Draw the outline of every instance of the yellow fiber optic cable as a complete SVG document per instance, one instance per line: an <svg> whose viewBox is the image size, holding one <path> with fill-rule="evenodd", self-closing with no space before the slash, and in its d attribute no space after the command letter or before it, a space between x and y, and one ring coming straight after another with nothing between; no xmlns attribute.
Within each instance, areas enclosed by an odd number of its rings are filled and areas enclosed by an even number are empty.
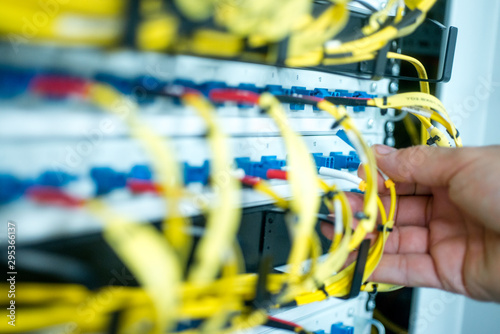
<svg viewBox="0 0 500 334"><path fill-rule="evenodd" d="M129 125L131 135L144 145L152 159L152 165L155 177L161 189L161 193L164 197L165 202L167 209L167 214L163 222L163 227L167 240L174 248L178 252L181 263L185 265L191 246L191 237L187 231L189 230L190 220L182 215L180 211L179 201L184 192L180 168L174 157L168 138L156 135L138 119L137 113L138 107L134 102L127 98L110 86L105 84L93 83L89 91L89 99L102 108L123 118L125 122Z"/></svg>
<svg viewBox="0 0 500 334"><path fill-rule="evenodd" d="M232 175L231 158L227 144L226 135L221 131L216 119L216 115L212 106L209 102L197 94L184 94L183 100L186 104L192 106L206 122L208 130L208 138L213 154L212 184L216 197L215 203L210 207L205 234L197 247L195 254L195 262L189 273L190 282L207 283L215 279L221 268L224 256L226 255L235 239L238 228L241 211L239 196L240 184Z"/></svg>
<svg viewBox="0 0 500 334"><path fill-rule="evenodd" d="M288 173L288 179L292 189L293 197L290 203L290 208L297 216L298 220L292 231L292 248L289 255L288 263L290 267L289 279L291 283L297 283L301 275L301 263L308 257L308 250L316 221L316 216L319 209L320 200L318 194L317 183L310 180L316 180L317 174L315 165L304 143L296 133L291 129L285 114L280 103L275 97L268 93L265 93L260 96L259 105L266 110L269 116L273 118L283 137L288 153L287 159L290 170Z"/></svg>

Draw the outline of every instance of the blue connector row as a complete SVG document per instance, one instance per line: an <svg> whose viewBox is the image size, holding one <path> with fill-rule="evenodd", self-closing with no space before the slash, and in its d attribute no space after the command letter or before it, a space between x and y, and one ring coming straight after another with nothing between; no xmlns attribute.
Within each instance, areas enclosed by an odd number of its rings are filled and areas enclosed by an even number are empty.
<svg viewBox="0 0 500 334"><path fill-rule="evenodd" d="M260 162L251 161L249 157L244 157L236 158L235 160L237 167L243 169L246 175L251 176L258 177L263 179L267 179L267 171L270 169L280 169L286 165L286 161L278 159L276 156L262 156Z"/></svg>
<svg viewBox="0 0 500 334"><path fill-rule="evenodd" d="M96 187L96 195L98 196L107 194L116 189L125 188L127 181L127 173L118 172L109 167L95 167L90 170L90 175Z"/></svg>
<svg viewBox="0 0 500 334"><path fill-rule="evenodd" d="M61 171L45 171L34 179L23 180L9 174L4 173L0 173L0 204L9 203L23 196L27 189L33 186L40 186L58 188L63 187L78 179L78 177ZM108 194L114 190L125 188L127 185L127 181L132 179L136 180L149 181L153 179L152 171L148 165L134 165L129 173L117 171L109 167L95 167L90 170L90 176L95 186L95 195L98 196ZM204 184L208 184L210 169L210 165L209 161L205 161L201 166L192 166L187 163L183 163L184 182L187 184L197 182Z"/></svg>
<svg viewBox="0 0 500 334"><path fill-rule="evenodd" d="M328 156L324 156L320 153L314 153L313 157L318 168L325 167L339 170L342 169L348 169L349 171L353 171L358 169L360 162L358 155L355 151L350 151L347 155L340 152L331 152Z"/></svg>
<svg viewBox="0 0 500 334"><path fill-rule="evenodd" d="M118 172L108 167L98 167L92 168L90 174L96 186L96 195L103 195L109 193L114 190L126 187L127 181L131 179L145 181L149 181L153 180L153 174L150 167L146 165L134 165L129 173ZM188 184L197 182L205 185L208 184L210 169L210 163L206 159L201 166L193 166L187 163L183 163L183 171L184 183Z"/></svg>
<svg viewBox="0 0 500 334"><path fill-rule="evenodd" d="M149 103L154 101L154 96L145 93L148 92L159 92L169 85L178 85L198 90L207 96L212 89L229 88L227 89L235 88L259 93L268 92L275 95L295 95L314 96L323 98L330 96L365 98L373 98L377 96L363 91L350 92L346 90L338 90L331 91L326 88L315 88L311 90L301 86L293 86L289 89L279 85L267 85L263 87L258 87L254 84L250 83L241 83L236 86L230 86L222 81L209 81L199 84L191 80L179 78L170 82L166 81L162 81L152 76L146 75L142 75L135 78L126 78L118 75L102 72L94 75L93 79L97 81L109 84L125 95L135 95L139 103ZM29 84L33 77L37 75L57 74L64 75L64 73L59 73L52 71L39 71L32 69L24 69L0 66L0 97L9 98L22 94L28 89ZM290 104L290 110L304 110L304 104ZM355 106L353 110L356 112L364 111L364 106ZM174 103L180 103L179 99L174 99ZM243 104L238 106L243 107L249 107Z"/></svg>
<svg viewBox="0 0 500 334"><path fill-rule="evenodd" d="M0 204L10 202L15 200L22 196L29 187L36 186L62 187L77 179L77 177L61 171L46 171L41 174L35 179L22 180L12 175L1 173L0 176Z"/></svg>
<svg viewBox="0 0 500 334"><path fill-rule="evenodd" d="M10 202L22 196L29 187L36 186L62 187L77 179L77 177L61 171L46 171L41 174L35 179L22 180L10 174L0 174L0 204Z"/></svg>
<svg viewBox="0 0 500 334"><path fill-rule="evenodd" d="M22 196L27 189L32 186L64 187L73 181L77 180L77 176L60 171L45 171L36 178L28 180L21 180L12 175L6 174L0 174L0 204L10 202ZM95 167L90 170L90 176L95 186L97 196L105 195L117 189L121 189L127 187L127 181L131 179L138 180L149 181L153 179L153 174L149 166L140 164L132 167L131 172L125 172L117 171L109 167ZM282 169L286 164L286 160L279 159L275 156L262 156L260 161L251 161L249 157L241 157L234 159L237 167L243 169L246 175L267 179L267 171L271 169ZM340 152L331 152L329 156L324 156L320 153L313 154L317 167L325 167L337 169L347 169L351 171L356 170L360 163L359 159L355 151L351 151L347 155ZM210 175L210 162L206 159L201 166L195 166L191 165L187 162L183 163L183 175L185 184L195 183L208 184Z"/></svg>

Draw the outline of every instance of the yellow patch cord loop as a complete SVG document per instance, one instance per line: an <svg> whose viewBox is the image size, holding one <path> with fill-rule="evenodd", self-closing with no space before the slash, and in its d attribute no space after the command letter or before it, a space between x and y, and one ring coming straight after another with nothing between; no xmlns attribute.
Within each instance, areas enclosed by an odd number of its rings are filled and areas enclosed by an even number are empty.
<svg viewBox="0 0 500 334"><path fill-rule="evenodd" d="M333 116L337 121L341 121L340 125L344 127L349 138L355 147L358 153L366 175L366 188L363 207L364 215L355 231L348 249L352 250L359 246L366 234L374 229L377 216L377 205L376 201L377 193L377 182L376 178L377 174L376 163L375 158L372 151L364 141L361 135L348 115L344 107L337 107L328 101L324 100L318 103L318 107Z"/></svg>

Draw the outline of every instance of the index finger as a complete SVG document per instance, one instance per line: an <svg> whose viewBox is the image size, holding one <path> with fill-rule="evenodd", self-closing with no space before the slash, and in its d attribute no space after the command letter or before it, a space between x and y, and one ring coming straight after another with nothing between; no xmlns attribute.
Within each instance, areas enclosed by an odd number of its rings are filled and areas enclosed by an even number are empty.
<svg viewBox="0 0 500 334"><path fill-rule="evenodd" d="M450 181L456 173L475 158L476 154L468 148L450 148L419 146L412 147L398 150L384 145L374 145L374 150L379 168L390 177L393 181L401 183L417 184L429 187L435 187L448 186Z"/></svg>

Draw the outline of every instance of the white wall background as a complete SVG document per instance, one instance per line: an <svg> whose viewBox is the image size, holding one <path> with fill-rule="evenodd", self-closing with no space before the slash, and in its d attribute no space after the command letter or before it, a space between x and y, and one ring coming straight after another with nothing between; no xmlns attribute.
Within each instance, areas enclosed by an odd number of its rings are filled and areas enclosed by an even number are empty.
<svg viewBox="0 0 500 334"><path fill-rule="evenodd" d="M500 28L499 24L500 10L500 2L492 0L473 1L467 0L450 0L451 4L446 24L457 26L459 30L458 41L452 78L450 82L439 87L440 96L461 134L465 146L500 144ZM418 289L413 304L409 331L413 334L430 334L455 333L459 334L480 333L500 333L500 304L478 302L464 297L432 289Z"/></svg>
<svg viewBox="0 0 500 334"><path fill-rule="evenodd" d="M500 143L500 132L495 127L495 123L499 125L500 117L497 108L500 97L500 65L498 61L500 54L500 43L497 42L500 30L499 25L500 2L492 0L471 1L467 0L449 0L451 4L448 14L447 25L453 25L459 27L457 46L452 78L450 82L439 87L440 96L461 134L465 145L480 145L496 143Z"/></svg>

